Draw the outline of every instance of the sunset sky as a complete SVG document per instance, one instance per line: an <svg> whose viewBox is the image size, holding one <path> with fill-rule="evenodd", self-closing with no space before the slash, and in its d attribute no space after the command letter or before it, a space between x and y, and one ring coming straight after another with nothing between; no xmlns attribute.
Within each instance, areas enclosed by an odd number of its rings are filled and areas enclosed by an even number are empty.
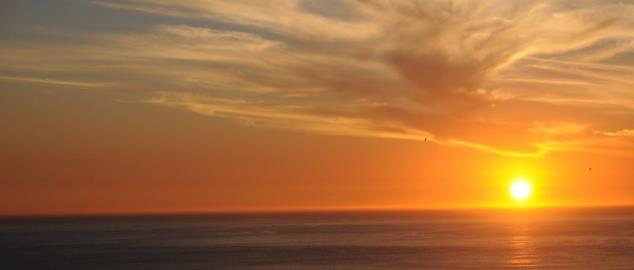
<svg viewBox="0 0 634 270"><path fill-rule="evenodd" d="M519 176L530 180L534 189L529 205L634 205L634 1L519 1L253 0L19 0L0 3L0 214L27 214L283 210L370 208L435 208L509 206L508 184Z"/></svg>

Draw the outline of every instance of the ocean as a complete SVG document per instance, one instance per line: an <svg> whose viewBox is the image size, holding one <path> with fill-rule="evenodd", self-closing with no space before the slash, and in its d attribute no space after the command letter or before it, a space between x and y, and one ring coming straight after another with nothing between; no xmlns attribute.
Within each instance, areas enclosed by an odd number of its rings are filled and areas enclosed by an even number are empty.
<svg viewBox="0 0 634 270"><path fill-rule="evenodd" d="M102 269L106 270L149 269L634 269L634 208L455 210L283 213L129 216L102 216L30 218L4 218L0 220L0 269Z"/></svg>

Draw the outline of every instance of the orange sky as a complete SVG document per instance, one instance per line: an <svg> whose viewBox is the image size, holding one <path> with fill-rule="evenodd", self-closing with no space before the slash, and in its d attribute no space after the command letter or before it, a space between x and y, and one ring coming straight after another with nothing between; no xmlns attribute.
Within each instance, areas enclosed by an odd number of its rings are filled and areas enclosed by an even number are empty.
<svg viewBox="0 0 634 270"><path fill-rule="evenodd" d="M0 3L0 127L0 214L332 209L337 208L423 208L513 206L507 192L509 182L522 175L532 180L534 193L528 205L617 205L634 202L634 1L415 1L343 0L328 2L295 0L255 1L192 1L136 0L132 1L26 0Z"/></svg>

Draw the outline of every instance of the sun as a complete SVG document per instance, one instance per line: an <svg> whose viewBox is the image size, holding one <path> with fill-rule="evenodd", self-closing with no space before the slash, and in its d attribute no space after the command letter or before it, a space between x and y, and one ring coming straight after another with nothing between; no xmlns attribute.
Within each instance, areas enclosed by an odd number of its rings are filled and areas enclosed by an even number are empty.
<svg viewBox="0 0 634 270"><path fill-rule="evenodd" d="M532 192L532 188L530 183L529 182L529 181L524 178L516 178L511 184L509 191L512 198L519 201L524 201L529 198Z"/></svg>

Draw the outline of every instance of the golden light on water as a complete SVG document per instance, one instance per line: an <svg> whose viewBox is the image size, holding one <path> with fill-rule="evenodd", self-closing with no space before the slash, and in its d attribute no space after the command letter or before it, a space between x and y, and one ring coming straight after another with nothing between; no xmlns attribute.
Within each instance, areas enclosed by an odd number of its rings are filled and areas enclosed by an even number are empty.
<svg viewBox="0 0 634 270"><path fill-rule="evenodd" d="M518 201L524 201L528 199L531 195L532 191L532 188L530 183L527 179L523 178L516 178L511 184L509 191L512 198Z"/></svg>

